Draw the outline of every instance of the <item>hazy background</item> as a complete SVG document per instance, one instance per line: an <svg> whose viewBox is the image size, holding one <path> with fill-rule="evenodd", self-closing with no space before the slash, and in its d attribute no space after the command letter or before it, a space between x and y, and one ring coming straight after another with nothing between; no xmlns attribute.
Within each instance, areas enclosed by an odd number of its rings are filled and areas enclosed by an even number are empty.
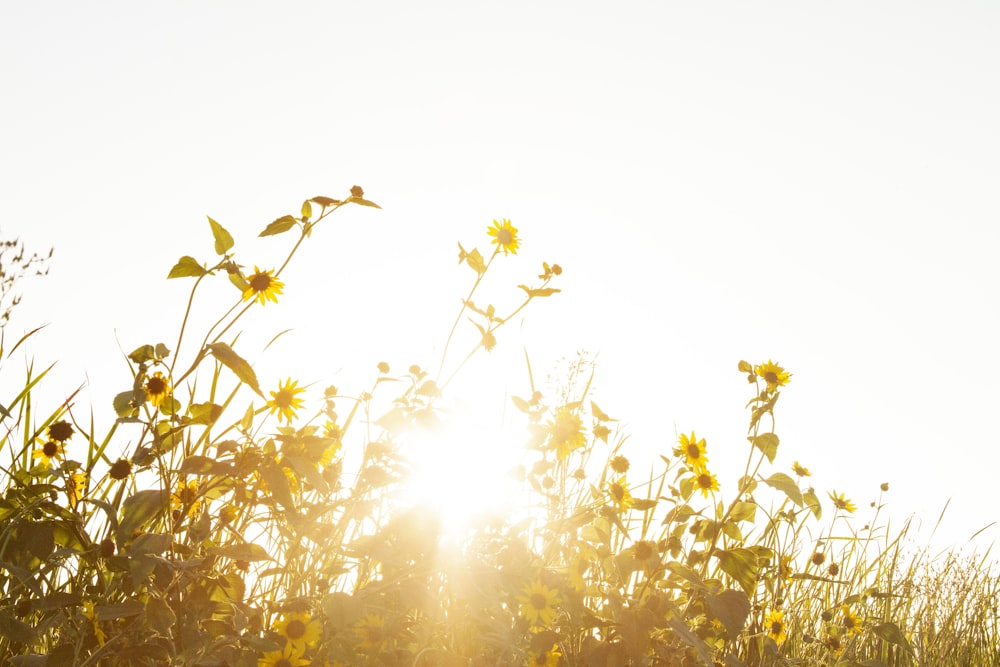
<svg viewBox="0 0 1000 667"><path fill-rule="evenodd" d="M530 309L501 336L498 350L469 369L467 387L488 380L506 392L528 394L522 347L527 345L537 376L583 347L598 355L596 399L605 411L624 421L637 474L674 444L676 431L698 431L720 471L742 468L749 390L735 364L775 359L795 375L778 404L779 470L798 460L813 470L817 491L838 490L866 509L884 480L894 522L916 513L929 526L952 498L941 539L955 545L995 519L1000 318L998 245L1000 9L990 2L712 2L505 2L4 3L0 9L0 236L19 236L34 250L57 249L48 278L27 282L7 336L50 322L30 347L39 365L60 360L52 375L53 405L85 380L97 421L111 423L110 398L131 383L121 351L161 341L173 348L189 282L163 280L180 255L213 259L207 214L232 231L240 263L272 267L292 238L256 240L262 227L315 194L342 197L356 183L385 210L347 209L317 231L285 278L287 297L247 320L241 350L256 363L265 388L288 376L322 387L361 391L382 359L399 369L434 362L472 273L456 264L457 242L486 249L485 229L493 218L510 218L523 236L523 249L484 296L503 312L545 260L563 265L562 293ZM228 306L237 293L222 277L206 293L206 312ZM10 359L0 382L17 384L23 364ZM262 355L263 344L285 327L295 329Z"/></svg>

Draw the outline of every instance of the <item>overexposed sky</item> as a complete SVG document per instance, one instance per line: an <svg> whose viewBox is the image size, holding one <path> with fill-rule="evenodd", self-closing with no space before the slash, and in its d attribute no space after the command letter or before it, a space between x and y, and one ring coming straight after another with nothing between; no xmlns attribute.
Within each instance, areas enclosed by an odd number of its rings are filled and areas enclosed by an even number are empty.
<svg viewBox="0 0 1000 667"><path fill-rule="evenodd" d="M1000 178L1000 8L989 2L822 2L507 2L336 2L6 3L0 9L0 236L21 236L32 249L57 248L48 278L24 284L25 298L10 327L13 334L50 321L31 348L39 364L60 360L52 381L67 390L89 379L96 417L111 420L110 398L130 382L119 351L162 340L172 348L189 283L163 279L179 255L213 258L206 214L232 231L240 263L272 266L288 245L254 238L267 223L317 194L341 197L356 183L385 210L344 210L316 233L286 276L287 298L247 321L246 346L293 327L267 354L251 353L267 387L285 376L352 389L383 358L397 368L433 362L472 272L456 265L456 242L483 247L492 218L511 218L525 242L490 293L501 312L544 261L562 264L561 292L506 331L495 354L470 370L523 394L522 345L540 374L581 347L598 354L597 399L602 408L627 424L635 464L671 448L677 431L697 430L720 467L742 465L748 389L735 364L776 359L795 375L778 406L779 470L798 460L814 470L817 490L836 489L865 506L889 480L888 509L896 521L916 512L931 524L950 497L945 536L955 543L994 520L1000 325L1000 207L994 190ZM235 293L222 278L212 294L225 305Z"/></svg>

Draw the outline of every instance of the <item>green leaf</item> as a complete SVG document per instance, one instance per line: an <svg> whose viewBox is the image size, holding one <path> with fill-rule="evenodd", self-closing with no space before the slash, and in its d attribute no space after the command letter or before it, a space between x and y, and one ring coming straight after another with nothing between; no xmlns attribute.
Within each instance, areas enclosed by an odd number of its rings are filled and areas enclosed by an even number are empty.
<svg viewBox="0 0 1000 667"><path fill-rule="evenodd" d="M170 271L167 277L169 279L184 277L201 277L209 272L191 256L182 256Z"/></svg>
<svg viewBox="0 0 1000 667"><path fill-rule="evenodd" d="M772 464L776 455L779 442L778 437L773 433L765 433L759 436L747 438L758 448L768 459Z"/></svg>
<svg viewBox="0 0 1000 667"><path fill-rule="evenodd" d="M805 504L813 513L817 520L821 519L822 513L822 506L817 496L812 491L807 491L803 493L803 500Z"/></svg>
<svg viewBox="0 0 1000 667"><path fill-rule="evenodd" d="M693 569L688 566L678 562L672 561L668 561L665 565L666 569L686 580L700 590L705 590L706 586L700 575Z"/></svg>
<svg viewBox="0 0 1000 667"><path fill-rule="evenodd" d="M208 549L209 554L234 560L249 561L247 562L266 560L271 560L271 557L264 548L257 544L253 543L244 543L240 544L233 544L216 547Z"/></svg>
<svg viewBox="0 0 1000 667"><path fill-rule="evenodd" d="M282 467L276 464L273 460L268 460L261 466L260 471L263 479L266 483L267 489L275 500L285 508L290 511L295 511L295 506L288 480Z"/></svg>
<svg viewBox="0 0 1000 667"><path fill-rule="evenodd" d="M486 270L486 266L482 256L478 250L479 249L474 249L465 255L465 260L467 264L477 272L477 274L482 275Z"/></svg>
<svg viewBox="0 0 1000 667"><path fill-rule="evenodd" d="M756 503L739 501L732 508L731 519L736 522L747 521L753 521L757 507Z"/></svg>
<svg viewBox="0 0 1000 667"><path fill-rule="evenodd" d="M121 513L122 517L119 523L118 532L120 542L125 542L131 540L135 531L165 511L168 507L170 492L162 489L140 490L122 502Z"/></svg>
<svg viewBox="0 0 1000 667"><path fill-rule="evenodd" d="M155 358L155 351L152 345L147 344L140 347L135 350L128 355L129 359L138 364L154 360Z"/></svg>
<svg viewBox="0 0 1000 667"><path fill-rule="evenodd" d="M32 645L36 642L37 638L35 630L29 625L15 618L6 611L0 611L0 635L11 641L28 645Z"/></svg>
<svg viewBox="0 0 1000 667"><path fill-rule="evenodd" d="M191 475L201 475L210 473L214 469L217 464L216 460L212 457L196 455L192 455L184 459L180 466L179 470L182 474Z"/></svg>
<svg viewBox="0 0 1000 667"><path fill-rule="evenodd" d="M875 635L888 642L902 648L912 655L914 655L912 648L899 627L893 623L889 622L885 622L876 625L872 627L872 631Z"/></svg>
<svg viewBox="0 0 1000 667"><path fill-rule="evenodd" d="M704 665L709 666L713 665L711 650L708 644L703 640L693 633L683 621L679 619L673 619L669 621L669 625L679 639L690 646L695 649L699 657L702 661Z"/></svg>
<svg viewBox="0 0 1000 667"><path fill-rule="evenodd" d="M263 237L280 234L287 231L297 224L298 221L292 215L285 215L271 222L259 235L259 237Z"/></svg>
<svg viewBox="0 0 1000 667"><path fill-rule="evenodd" d="M169 636L176 622L176 615L167 603L158 597L152 596L146 601L145 617L148 624L151 628L164 636Z"/></svg>
<svg viewBox="0 0 1000 667"><path fill-rule="evenodd" d="M706 601L714 617L720 621L726 629L730 639L737 638L745 626L751 605L747 595L734 589L728 589L718 594L706 594Z"/></svg>
<svg viewBox="0 0 1000 667"><path fill-rule="evenodd" d="M714 555L719 559L722 570L732 577L744 590L748 596L753 595L759 574L759 565L757 557L752 550L741 548L729 550L719 550Z"/></svg>
<svg viewBox="0 0 1000 667"><path fill-rule="evenodd" d="M223 406L209 402L204 403L190 404L188 411L190 419L189 423L194 424L199 424L208 426L214 423L222 414L224 410Z"/></svg>
<svg viewBox="0 0 1000 667"><path fill-rule="evenodd" d="M132 402L136 393L132 390L121 392L114 397L113 402L113 406L118 417L125 418L135 416L138 412L138 407Z"/></svg>
<svg viewBox="0 0 1000 667"><path fill-rule="evenodd" d="M215 252L219 255L223 255L234 246L234 240L228 231L212 218L208 217L209 224L210 224L215 242Z"/></svg>
<svg viewBox="0 0 1000 667"><path fill-rule="evenodd" d="M763 480L766 484L785 493L797 506L801 507L803 503L802 493L797 484L790 476L779 472L772 475L768 478Z"/></svg>
<svg viewBox="0 0 1000 667"><path fill-rule="evenodd" d="M98 621L109 621L136 616L140 614L145 610L145 606L141 601L135 600L129 600L120 604L104 605L95 605L95 613Z"/></svg>
<svg viewBox="0 0 1000 667"><path fill-rule="evenodd" d="M167 358L170 354L170 350L162 343L158 343L155 347L155 358L158 360L163 360Z"/></svg>
<svg viewBox="0 0 1000 667"><path fill-rule="evenodd" d="M254 392L263 397L255 372L250 364L236 353L230 346L224 343L213 343L208 346L211 353L217 359L236 374L240 381L248 385Z"/></svg>
<svg viewBox="0 0 1000 667"><path fill-rule="evenodd" d="M752 365L745 361L746 360L741 360L738 364L738 371L746 373L752 373L753 371Z"/></svg>

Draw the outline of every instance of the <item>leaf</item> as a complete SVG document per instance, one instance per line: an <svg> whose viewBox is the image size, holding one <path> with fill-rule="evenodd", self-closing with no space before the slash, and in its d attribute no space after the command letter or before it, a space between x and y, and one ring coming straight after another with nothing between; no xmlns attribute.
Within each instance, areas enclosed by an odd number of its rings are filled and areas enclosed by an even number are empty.
<svg viewBox="0 0 1000 667"><path fill-rule="evenodd" d="M155 356L155 351L153 345L146 344L138 348L129 354L128 358L137 364L139 364L154 360Z"/></svg>
<svg viewBox="0 0 1000 667"><path fill-rule="evenodd" d="M818 498L814 492L808 491L803 493L803 500L805 504L813 513L817 520L821 519L822 513L822 507Z"/></svg>
<svg viewBox="0 0 1000 667"><path fill-rule="evenodd" d="M797 506L801 507L803 503L802 493L797 484L790 476L779 472L772 475L768 478L763 480L766 484L785 493Z"/></svg>
<svg viewBox="0 0 1000 667"><path fill-rule="evenodd" d="M745 626L751 605L747 595L734 589L728 589L718 594L706 594L706 601L713 616L721 622L726 629L730 639L734 639L739 636Z"/></svg>
<svg viewBox="0 0 1000 667"><path fill-rule="evenodd" d="M170 279L182 277L200 277L205 275L209 272L192 257L188 256L181 257L168 274L167 278Z"/></svg>
<svg viewBox="0 0 1000 667"><path fill-rule="evenodd" d="M122 502L121 513L122 517L119 523L118 532L120 542L125 542L131 540L135 531L167 509L169 498L169 491L160 489L140 490Z"/></svg>
<svg viewBox="0 0 1000 667"><path fill-rule="evenodd" d="M146 603L145 614L146 621L152 629L164 636L169 636L171 630L176 622L176 615L167 603L158 597L151 596Z"/></svg>
<svg viewBox="0 0 1000 667"><path fill-rule="evenodd" d="M272 560L271 557L264 548L257 544L253 543L243 543L241 544L233 544L216 547L208 549L208 553L220 557L249 562L265 560Z"/></svg>
<svg viewBox="0 0 1000 667"><path fill-rule="evenodd" d="M374 208L381 209L379 205L373 202L360 197L351 196L347 201L347 203L353 203Z"/></svg>
<svg viewBox="0 0 1000 667"><path fill-rule="evenodd" d="M234 241L229 232L220 224L210 217L208 219L215 241L215 252L219 255L223 255L234 246Z"/></svg>
<svg viewBox="0 0 1000 667"><path fill-rule="evenodd" d="M135 600L128 600L120 604L104 605L95 605L95 612L98 621L110 621L139 615L145 610L145 606L141 601Z"/></svg>
<svg viewBox="0 0 1000 667"><path fill-rule="evenodd" d="M317 196L310 199L310 201L318 204L324 208L340 205L342 201L323 196Z"/></svg>
<svg viewBox="0 0 1000 667"><path fill-rule="evenodd" d="M208 347L213 356L235 373L240 380L249 386L252 390L263 398L255 372L250 364L236 353L230 346L224 343L211 343Z"/></svg>
<svg viewBox="0 0 1000 667"><path fill-rule="evenodd" d="M748 596L754 594L759 573L758 559L754 552L743 548L737 548L730 550L719 550L714 554L719 560L721 569L731 576L744 590Z"/></svg>
<svg viewBox="0 0 1000 667"><path fill-rule="evenodd" d="M170 354L170 350L162 343L158 343L155 347L155 358L158 360L163 360L167 358Z"/></svg>
<svg viewBox="0 0 1000 667"><path fill-rule="evenodd" d="M518 285L518 287L524 290L530 298L539 297L547 297L553 294L561 292L561 289L555 288L530 288L525 285Z"/></svg>
<svg viewBox="0 0 1000 667"><path fill-rule="evenodd" d="M740 360L738 364L738 371L746 373L752 373L753 371L752 365L744 360Z"/></svg>
<svg viewBox="0 0 1000 667"><path fill-rule="evenodd" d="M658 502L654 499L646 499L638 498L633 500L632 504L630 509L637 511L646 511L655 507Z"/></svg>
<svg viewBox="0 0 1000 667"><path fill-rule="evenodd" d="M779 442L778 437L773 433L765 433L758 436L748 438L768 459L772 464L776 455Z"/></svg>
<svg viewBox="0 0 1000 667"><path fill-rule="evenodd" d="M688 566L675 561L670 561L665 564L666 569L686 580L700 590L705 590L706 588L704 581L696 571Z"/></svg>
<svg viewBox="0 0 1000 667"><path fill-rule="evenodd" d="M15 618L6 611L0 611L0 634L12 642L16 642L28 645L34 644L37 639L35 631L31 626Z"/></svg>
<svg viewBox="0 0 1000 667"><path fill-rule="evenodd" d="M753 521L757 507L756 503L739 501L734 505L730 516L732 520L737 522L746 521Z"/></svg>
<svg viewBox="0 0 1000 667"><path fill-rule="evenodd" d="M287 231L297 224L298 221L291 215L285 215L271 222L258 236L263 237L280 234Z"/></svg>
<svg viewBox="0 0 1000 667"><path fill-rule="evenodd" d="M281 466L274 463L273 460L268 460L260 469L261 474L272 497L287 510L294 511L295 506L288 480Z"/></svg>
<svg viewBox="0 0 1000 667"><path fill-rule="evenodd" d="M479 249L474 249L465 255L465 262L480 275L484 274L486 270L486 266L482 256L478 250Z"/></svg>
<svg viewBox="0 0 1000 667"><path fill-rule="evenodd" d="M590 405L591 409L591 413L595 419L601 422L610 421L618 421L610 417L600 409L594 401L591 401Z"/></svg>
<svg viewBox="0 0 1000 667"><path fill-rule="evenodd" d="M512 400L516 408L520 411L524 413L530 413L530 407L529 402L524 399L520 397L516 396L512 396Z"/></svg>
<svg viewBox="0 0 1000 667"><path fill-rule="evenodd" d="M695 649L699 657L707 667L711 667L713 662L709 645L703 640L693 633L681 619L673 619L669 621L669 625L674 632L682 641Z"/></svg>
<svg viewBox="0 0 1000 667"><path fill-rule="evenodd" d="M179 472L186 475L200 475L209 474L218 462L212 457L196 455L192 455L184 459L179 468Z"/></svg>
<svg viewBox="0 0 1000 667"><path fill-rule="evenodd" d="M312 216L312 207L309 199L302 203L301 210L301 217L305 220L309 220Z"/></svg>
<svg viewBox="0 0 1000 667"><path fill-rule="evenodd" d="M872 631L875 635L888 642L902 648L912 655L914 655L913 649L898 626L890 622L884 622L876 625L872 627Z"/></svg>
<svg viewBox="0 0 1000 667"><path fill-rule="evenodd" d="M188 411L190 418L189 424L211 425L221 416L224 410L223 406L209 402L204 403L190 404Z"/></svg>

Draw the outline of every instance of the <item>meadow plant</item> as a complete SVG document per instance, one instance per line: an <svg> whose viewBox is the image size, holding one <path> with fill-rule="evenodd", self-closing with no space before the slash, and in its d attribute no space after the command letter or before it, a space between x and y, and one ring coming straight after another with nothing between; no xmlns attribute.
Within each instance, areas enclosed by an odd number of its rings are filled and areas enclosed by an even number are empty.
<svg viewBox="0 0 1000 667"><path fill-rule="evenodd" d="M805 465L776 470L775 408L793 375L773 360L736 365L749 386L747 440L743 446L708 444L693 425L663 444L654 463L638 461L627 433L592 399L595 364L586 353L571 359L543 386L537 385L526 354L524 392L511 400L525 431L523 464L513 470L523 490L519 510L447 536L439 516L401 493L414 469L407 444L436 436L454 416L445 405L453 381L474 355L493 351L505 326L531 303L557 294L561 265L545 262L502 308L475 302L494 262L515 259L523 238L508 219L487 227L487 252L458 246L463 275L471 281L436 363L396 372L372 359L370 386L356 393L327 386L317 404L309 400L301 378L289 377L266 389L242 352L237 324L252 309L270 309L289 290L282 273L323 221L349 204L377 208L356 185L345 199L315 197L264 227L260 237L295 236L295 243L277 268L238 264L234 239L222 225L209 217L216 258L208 263L182 256L167 277L194 281L173 344L143 342L127 355L129 377L111 403L117 419L104 435L68 401L45 414L30 399L46 373L29 370L22 390L5 404L0 509L0 654L13 665L185 665L263 667L314 665L729 665L921 665L998 664L997 586L986 561L903 553L904 529L893 536L880 521L881 497L864 527L856 528L861 513L844 492L816 492ZM192 308L205 280L231 282L233 293L204 332L190 330ZM718 479L712 461L737 455L746 460L739 479ZM474 339L452 359L467 324Z"/></svg>

